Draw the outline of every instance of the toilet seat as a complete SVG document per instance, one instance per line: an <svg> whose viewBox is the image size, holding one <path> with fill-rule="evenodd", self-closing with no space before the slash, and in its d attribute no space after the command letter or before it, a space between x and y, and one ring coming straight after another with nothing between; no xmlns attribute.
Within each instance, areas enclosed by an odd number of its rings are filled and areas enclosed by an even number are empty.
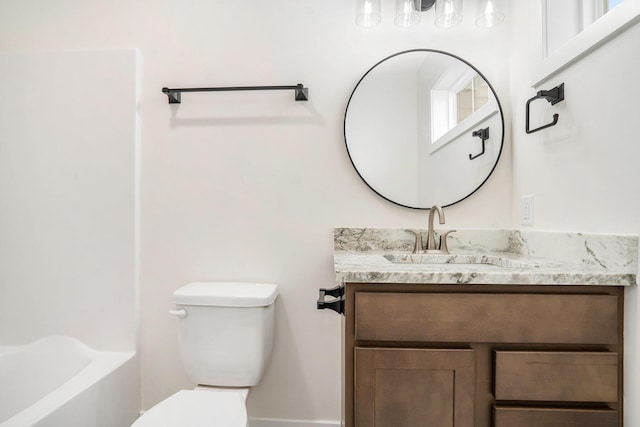
<svg viewBox="0 0 640 427"><path fill-rule="evenodd" d="M195 390L182 390L162 401L143 414L131 427L247 427L247 416L245 398L241 391L233 392L226 390L204 390L199 388Z"/></svg>

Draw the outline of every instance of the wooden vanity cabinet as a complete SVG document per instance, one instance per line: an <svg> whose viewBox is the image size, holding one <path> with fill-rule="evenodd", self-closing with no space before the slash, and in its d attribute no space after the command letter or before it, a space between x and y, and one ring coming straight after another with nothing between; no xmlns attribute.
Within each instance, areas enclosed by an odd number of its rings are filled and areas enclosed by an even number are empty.
<svg viewBox="0 0 640 427"><path fill-rule="evenodd" d="M400 285L347 283L345 291L345 399L344 418L346 427L491 427L590 427L622 427L622 324L623 288L597 286Z"/></svg>

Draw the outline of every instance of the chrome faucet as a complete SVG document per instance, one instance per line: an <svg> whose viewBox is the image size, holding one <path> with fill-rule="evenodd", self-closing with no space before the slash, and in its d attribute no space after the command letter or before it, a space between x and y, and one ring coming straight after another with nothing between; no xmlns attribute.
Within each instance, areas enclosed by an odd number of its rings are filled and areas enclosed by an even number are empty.
<svg viewBox="0 0 640 427"><path fill-rule="evenodd" d="M436 243L436 234L434 228L435 213L437 212L440 225L441 224L445 224L444 210L439 206L435 205L430 209L428 220L428 227L426 247L423 246L421 233L417 231L413 231L416 236L416 240L413 253L439 253L448 254L449 252L447 244L447 236L456 230L450 230L439 234L439 243Z"/></svg>
<svg viewBox="0 0 640 427"><path fill-rule="evenodd" d="M438 214L439 224L445 224L444 210L439 206L435 205L430 209L428 220L428 227L427 238L426 251L436 250L440 250L436 245L434 227L434 215L437 210Z"/></svg>

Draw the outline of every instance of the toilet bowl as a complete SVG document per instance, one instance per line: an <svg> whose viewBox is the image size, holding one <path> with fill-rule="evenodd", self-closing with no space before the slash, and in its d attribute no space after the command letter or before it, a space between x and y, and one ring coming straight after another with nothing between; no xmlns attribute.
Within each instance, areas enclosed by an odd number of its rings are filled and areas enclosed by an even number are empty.
<svg viewBox="0 0 640 427"><path fill-rule="evenodd" d="M246 399L249 389L217 389L210 386L208 391L205 387L197 387L193 390L181 390L146 411L131 427L247 427L248 423L246 408Z"/></svg>
<svg viewBox="0 0 640 427"><path fill-rule="evenodd" d="M181 361L189 379L199 385L192 390L181 390L149 409L131 427L247 427L246 401L250 388L260 380L268 363L272 351L274 332L274 303L278 293L277 286L272 284L220 282L196 282L184 286L173 292L173 301L177 309L169 312L179 318L178 334Z"/></svg>

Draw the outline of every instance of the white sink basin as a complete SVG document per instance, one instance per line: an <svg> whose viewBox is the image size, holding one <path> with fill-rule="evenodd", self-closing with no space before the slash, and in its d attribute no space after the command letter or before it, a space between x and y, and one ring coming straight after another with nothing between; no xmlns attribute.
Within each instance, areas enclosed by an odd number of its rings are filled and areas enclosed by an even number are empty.
<svg viewBox="0 0 640 427"><path fill-rule="evenodd" d="M429 253L423 254L404 253L400 254L386 254L382 256L392 263L409 264L439 264L490 265L503 268L537 268L541 266L534 263L516 260L496 255L462 254L433 254Z"/></svg>

